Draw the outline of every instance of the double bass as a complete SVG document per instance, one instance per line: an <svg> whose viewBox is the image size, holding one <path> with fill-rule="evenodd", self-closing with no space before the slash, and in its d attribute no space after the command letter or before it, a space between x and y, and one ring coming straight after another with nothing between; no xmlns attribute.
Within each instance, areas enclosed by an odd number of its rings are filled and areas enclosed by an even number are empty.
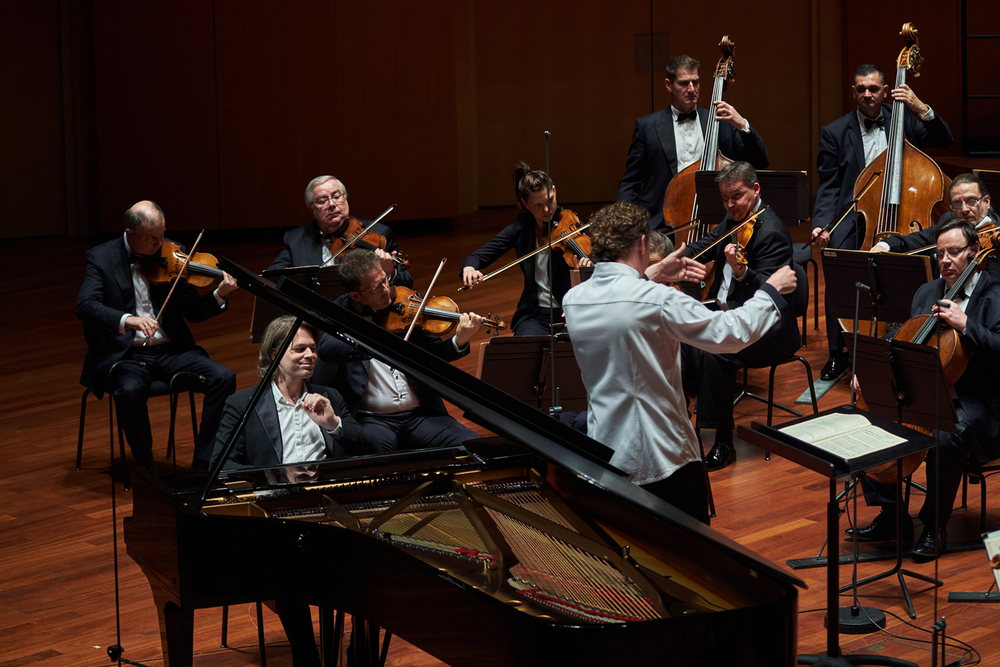
<svg viewBox="0 0 1000 667"><path fill-rule="evenodd" d="M889 236L907 234L919 230L948 211L946 200L950 180L930 157L912 145L904 134L905 111L903 102L894 99L887 141L887 149L867 166L857 178L855 188L858 216L863 217L866 230L862 250L869 250L877 243ZM917 29L909 22L904 24L900 33L905 45L897 57L895 89L907 83L907 73L912 71L914 77L919 77L919 69L924 59L920 53ZM879 179L881 187L873 187L861 193L871 178ZM882 171L881 176L873 176L876 171Z"/></svg>

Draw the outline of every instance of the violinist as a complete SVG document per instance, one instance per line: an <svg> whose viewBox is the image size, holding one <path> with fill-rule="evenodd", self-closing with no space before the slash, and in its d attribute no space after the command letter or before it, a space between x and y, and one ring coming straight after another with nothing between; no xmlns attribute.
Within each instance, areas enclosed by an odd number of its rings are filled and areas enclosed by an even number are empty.
<svg viewBox="0 0 1000 667"><path fill-rule="evenodd" d="M949 126L931 107L920 100L909 86L904 84L890 92L881 69L874 65L867 64L857 67L850 90L858 107L822 129L817 160L819 180L813 215L813 236L819 248L861 249L866 230L857 224L857 217L853 212L830 234L822 230L854 199L855 183L861 172L887 148L887 136L893 107L882 102L888 98L906 104L904 131L906 138L917 148L947 148L953 141ZM821 372L821 380L830 381L839 378L848 368L844 341L837 319L827 317L827 329L830 357ZM826 294L837 288L828 284Z"/></svg>
<svg viewBox="0 0 1000 667"><path fill-rule="evenodd" d="M752 367L769 366L790 357L801 344L793 305L788 299L781 303L780 322L772 327L762 339L740 351L715 353L684 344L682 351L685 385L698 397L697 428L716 430L714 446L705 459L710 472L726 467L737 459L733 439L733 399L737 372L745 365ZM719 301L723 308L736 308L750 300L773 273L782 267L792 265L792 242L787 228L772 210L766 209L757 217L752 235L744 248L746 263L738 261L736 244L730 241L720 242L698 261L715 261L715 279L708 296ZM760 196L760 186L753 168L746 162L733 162L720 171L716 178L727 215L708 235L686 247L684 255L690 258L733 231L743 221L766 207Z"/></svg>
<svg viewBox="0 0 1000 667"><path fill-rule="evenodd" d="M564 213L576 215L558 205L555 187L542 171L530 169L523 161L514 171L513 180L518 213L514 222L506 227L495 237L465 259L460 277L466 287L473 288L483 279L482 271L512 248L520 258L548 243L548 228L550 214L555 225ZM548 335L550 319L558 323L557 332L566 330L562 320L561 299L570 287L570 269L591 265L589 258L574 259L573 264L568 264L562 251L554 248L549 252L541 252L519 264L524 276L524 286L511 325L515 335Z"/></svg>
<svg viewBox="0 0 1000 667"><path fill-rule="evenodd" d="M140 201L125 212L125 234L87 252L86 274L78 295L76 314L83 322L88 351L80 382L101 396L105 390L113 392L117 413L137 466L154 471L151 431L146 403L149 384L156 379L168 381L178 372L187 372L204 379L195 390L205 394L201 424L196 442L192 469L207 469L224 403L235 388L235 374L226 367L209 359L205 351L197 346L185 320L198 322L226 311L228 294L237 288L235 280L227 274L213 292L202 295L182 277L165 308L164 302L171 288L170 284L150 284L143 267L145 258L156 258L163 243L165 231L165 218L161 208L151 201ZM113 366L115 370L113 377L108 377Z"/></svg>
<svg viewBox="0 0 1000 667"><path fill-rule="evenodd" d="M943 215L934 226L906 235L893 235L871 247L873 252L881 252L888 251L902 253L934 245L937 231L945 222L954 218L963 218L981 232L1000 225L1000 217L991 208L989 193L984 182L973 173L964 173L957 176L952 182L949 188L950 212ZM986 270L1000 282L1000 262L991 261L986 264Z"/></svg>
<svg viewBox="0 0 1000 667"><path fill-rule="evenodd" d="M380 454L402 449L454 446L479 436L449 415L440 396L428 387L409 380L404 373L376 359L368 357L341 339L324 334L319 342L318 353L323 361L339 364L335 387L343 396L351 413L368 433L377 440ZM395 290L379 257L372 251L358 249L348 251L339 268L340 277L348 291L333 302L364 317L373 319L391 306L395 298ZM469 341L480 326L482 318L474 313L463 313L452 338L445 340L419 329L414 330L409 341L447 361L452 361L470 353Z"/></svg>
<svg viewBox="0 0 1000 667"><path fill-rule="evenodd" d="M331 242L345 236L351 222L346 186L338 179L328 174L314 178L308 185L305 192L305 204L314 219L305 225L289 231L284 235L282 251L268 269L277 269L301 266L319 266L329 261L333 254L330 249ZM381 223L376 223L370 230L385 238L385 248L376 248L375 252L394 285L413 286L413 279L407 269L391 258L399 253L392 229ZM360 229L367 227L368 223L362 221Z"/></svg>
<svg viewBox="0 0 1000 667"><path fill-rule="evenodd" d="M924 562L936 558L945 546L945 531L967 459L972 458L984 463L1000 456L1000 385L995 381L1000 368L1000 284L986 271L974 272L954 300L941 300L946 291L952 288L980 249L977 235L973 226L963 218L951 218L938 227L936 244L941 277L921 287L914 296L911 307L911 316L927 313L958 332L959 340L970 356L968 366L954 386L959 423L956 434L935 432L936 445L927 456L927 494L919 515L924 528L911 553L915 562ZM896 536L895 487L871 482L867 477L861 477L867 503L881 506L881 512L871 524L857 531L857 539L861 541L893 540ZM904 540L913 535L912 520L907 516L904 521Z"/></svg>
<svg viewBox="0 0 1000 667"><path fill-rule="evenodd" d="M637 118L624 173L619 185L618 200L637 203L651 212L651 227L655 230L664 230L663 205L667 186L675 175L701 158L709 116L709 110L697 107L700 90L700 62L686 55L680 55L673 58L667 66L664 84L671 95L671 107ZM729 159L747 161L760 170L768 167L769 158L763 139L744 117L729 103L719 100L716 104L716 117L719 122L719 150Z"/></svg>

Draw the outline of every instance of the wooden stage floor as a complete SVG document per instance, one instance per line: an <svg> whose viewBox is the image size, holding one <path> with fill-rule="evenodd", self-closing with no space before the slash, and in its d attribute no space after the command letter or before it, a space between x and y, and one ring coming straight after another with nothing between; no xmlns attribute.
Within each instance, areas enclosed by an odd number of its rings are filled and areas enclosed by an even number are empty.
<svg viewBox="0 0 1000 667"><path fill-rule="evenodd" d="M86 350L79 321L73 315L76 294L83 276L85 250L94 243L63 239L6 240L9 273L0 279L3 358L0 362L0 398L5 406L0 423L0 597L0 667L31 664L50 666L108 665L106 650L116 639L106 401L90 400L82 471L73 470L82 387L77 381ZM814 557L824 544L827 479L779 458L765 462L761 451L740 441L738 463L711 476L718 513L713 528L787 569L786 560ZM909 582L919 617L911 625L902 621L906 610L895 578L862 588L862 604L888 612L886 632L840 637L844 652L870 652L930 665L929 630L936 618L946 617L948 636L977 648L986 664L1000 664L999 606L947 603L948 591L987 591L993 578L983 550L943 556L937 564L905 565L928 575L937 571L945 586L937 590L917 581ZM456 232L420 233L421 222L400 226L399 243L408 254L419 289L427 284L443 254L450 258L435 293L453 296L462 259L513 219L512 209L479 211L455 222ZM124 550L119 529L122 635L126 658L149 665L162 665L157 620L149 585ZM238 390L255 384L256 349L247 337L253 300L239 291L232 296L230 312L193 327L197 339L213 358L237 371ZM255 616L251 605L231 610L229 649L219 649L221 613L216 609L198 611L195 620L195 665L257 665ZM824 653L825 569L797 570L808 586L799 597L798 650L803 653ZM509 321L521 288L522 276L516 269L458 298L463 307L483 314L489 310ZM279 234L271 241L214 240L209 232L202 248L258 271L265 268L281 247ZM276 616L266 611L265 624L269 666L291 665L290 652ZM783 367L778 375L777 399L788 405L806 389L804 375L797 365ZM956 511L948 533L974 535L978 528L978 487L970 488L970 508ZM436 665L441 663L395 637L388 657L391 665ZM153 399L150 405L158 460L164 466L168 413L167 399ZM814 332L810 310L808 347L802 351L817 375L826 358L823 318ZM184 406L178 416L179 464L188 465L193 447ZM738 424L767 418L764 404L743 400L736 409ZM843 380L820 401L821 410L848 402L847 384ZM131 498L117 487L118 521L131 513ZM767 371L752 371L751 384L758 393L766 393ZM861 578L890 567L886 562L860 565ZM1000 528L1000 512L993 506L987 516L989 528ZM475 353L456 365L474 373ZM948 647L949 661L958 660L965 648ZM876 514L859 502L862 523ZM833 546L847 554L852 544L844 540ZM850 567L843 566L841 582L850 582ZM584 217L596 206L575 207ZM190 243L191 234L176 234L175 238ZM912 503L914 513L923 499L917 496Z"/></svg>

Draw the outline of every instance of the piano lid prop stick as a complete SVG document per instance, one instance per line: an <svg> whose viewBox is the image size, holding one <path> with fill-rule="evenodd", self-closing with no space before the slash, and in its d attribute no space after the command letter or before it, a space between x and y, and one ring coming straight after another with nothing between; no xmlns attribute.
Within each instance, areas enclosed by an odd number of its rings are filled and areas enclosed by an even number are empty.
<svg viewBox="0 0 1000 667"><path fill-rule="evenodd" d="M411 323L411 324L404 337L404 341L408 341L417 321L421 314L427 301L431 294L435 283L444 265L448 261L445 256L440 262L436 272L426 292L424 297L421 301Z"/></svg>

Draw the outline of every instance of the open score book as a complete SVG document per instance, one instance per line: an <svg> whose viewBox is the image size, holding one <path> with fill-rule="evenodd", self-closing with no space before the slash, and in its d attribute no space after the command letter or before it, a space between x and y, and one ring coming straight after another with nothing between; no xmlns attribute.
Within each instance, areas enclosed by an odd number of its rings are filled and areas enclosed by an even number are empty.
<svg viewBox="0 0 1000 667"><path fill-rule="evenodd" d="M905 438L890 433L872 424L863 414L829 414L805 422L780 428L781 432L813 445L844 459L849 460L905 442Z"/></svg>

